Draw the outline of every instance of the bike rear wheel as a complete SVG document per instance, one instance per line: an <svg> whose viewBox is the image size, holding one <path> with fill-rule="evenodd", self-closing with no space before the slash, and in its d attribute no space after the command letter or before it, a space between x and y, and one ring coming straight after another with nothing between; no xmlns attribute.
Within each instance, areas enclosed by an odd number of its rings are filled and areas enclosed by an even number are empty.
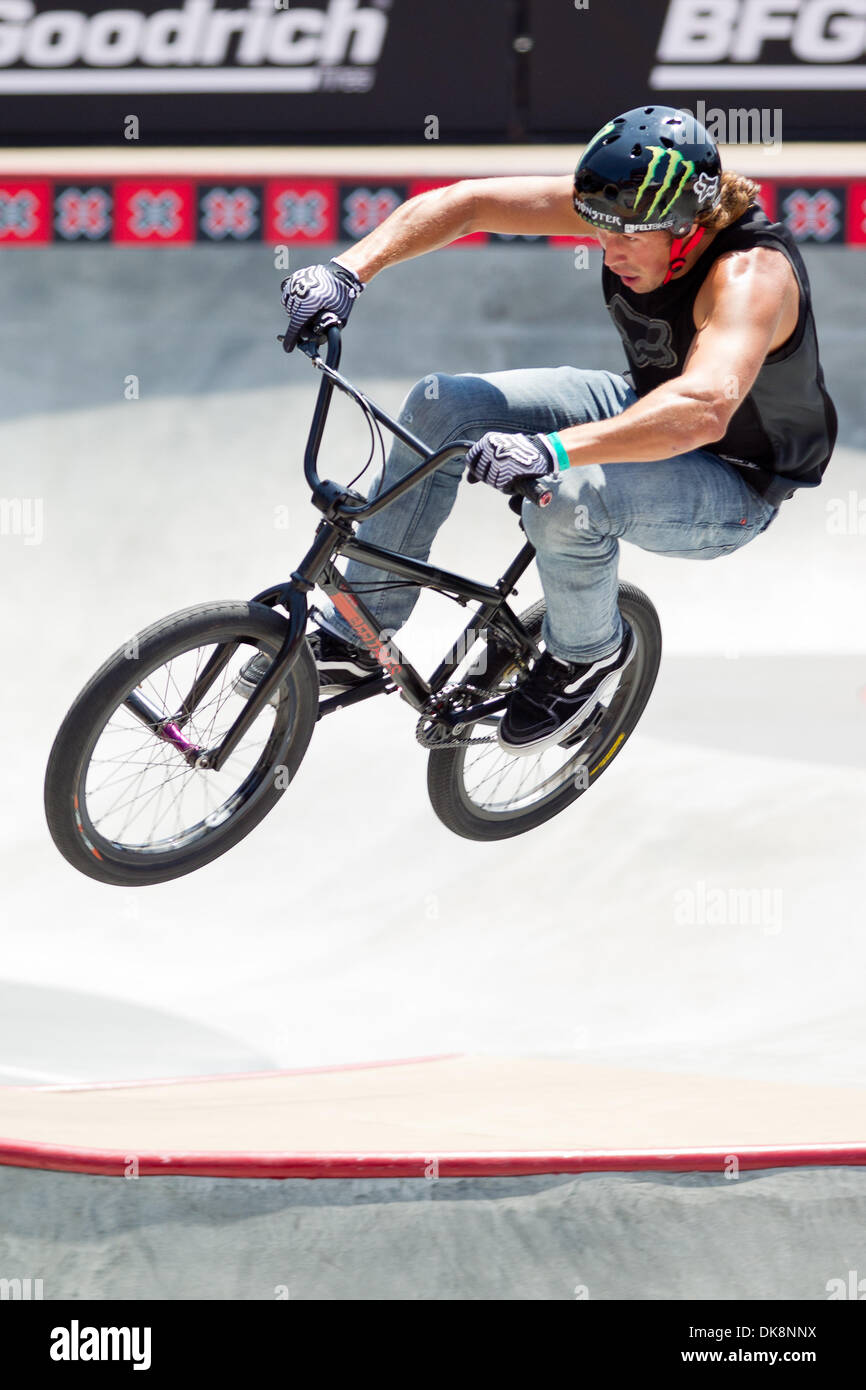
<svg viewBox="0 0 866 1390"><path fill-rule="evenodd" d="M45 809L50 832L60 852L77 870L108 885L143 886L172 880L206 865L243 839L275 805L298 769L311 737L318 713L318 678L312 657L305 643L274 703L264 709L219 772L194 766L194 749L215 748L243 707L243 697L232 689L240 668L257 650L275 656L286 633L286 619L260 603L226 602L185 609L147 628L109 658L82 691L64 719L51 750L45 777ZM173 724L171 737L159 736L133 712L129 697L155 711L166 721L172 720L212 654L231 643L231 658L191 714Z"/></svg>
<svg viewBox="0 0 866 1390"><path fill-rule="evenodd" d="M653 690L661 657L661 632L657 613L648 597L629 583L619 585L619 610L635 632L636 651L613 694L594 712L572 745L548 748L535 755L512 756L491 737L492 721L474 724L464 746L431 751L428 763L427 788L434 811L447 828L465 838L488 841L522 834L550 820L581 796L615 760L637 723ZM484 685L489 694L502 694L514 687L521 673L514 655L504 652L494 641L487 646ZM519 616L532 638L539 643L546 606L541 600Z"/></svg>

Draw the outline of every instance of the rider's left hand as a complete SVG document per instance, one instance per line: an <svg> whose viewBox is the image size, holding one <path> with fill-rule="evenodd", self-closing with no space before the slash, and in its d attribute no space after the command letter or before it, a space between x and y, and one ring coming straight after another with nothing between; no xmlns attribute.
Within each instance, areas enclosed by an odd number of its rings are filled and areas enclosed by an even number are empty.
<svg viewBox="0 0 866 1390"><path fill-rule="evenodd" d="M488 432L479 439L466 454L469 483L485 482L505 492L519 477L543 477L557 471L557 462L552 448L543 435L529 435L518 433Z"/></svg>

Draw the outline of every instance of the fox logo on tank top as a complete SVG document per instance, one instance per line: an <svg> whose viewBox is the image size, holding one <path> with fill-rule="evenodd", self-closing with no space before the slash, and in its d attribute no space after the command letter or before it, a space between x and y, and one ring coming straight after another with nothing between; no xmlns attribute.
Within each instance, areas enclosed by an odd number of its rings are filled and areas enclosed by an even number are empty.
<svg viewBox="0 0 866 1390"><path fill-rule="evenodd" d="M671 325L665 320L648 317L631 308L620 294L613 294L607 306L623 341L628 356L634 366L643 367L650 365L666 368L678 365L678 357L673 349Z"/></svg>

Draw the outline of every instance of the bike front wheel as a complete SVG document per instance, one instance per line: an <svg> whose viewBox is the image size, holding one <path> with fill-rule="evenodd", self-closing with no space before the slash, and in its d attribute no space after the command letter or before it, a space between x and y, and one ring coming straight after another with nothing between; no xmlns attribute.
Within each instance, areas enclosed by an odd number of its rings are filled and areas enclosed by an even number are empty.
<svg viewBox="0 0 866 1390"><path fill-rule="evenodd" d="M318 677L306 643L286 678L219 772L195 766L195 751L216 747L243 707L243 696L234 689L241 666L257 651L275 656L286 632L286 619L263 605L250 602L224 602L186 609L148 627L110 657L83 689L63 721L50 754L45 777L45 811L51 835L59 851L79 871L108 885L141 886L170 881L208 864L243 839L275 805L297 771L310 740L318 712ZM214 681L189 713L183 713L186 697L215 653L228 656ZM150 712L151 725L142 721L142 709Z"/></svg>
<svg viewBox="0 0 866 1390"><path fill-rule="evenodd" d="M661 658L661 632L657 613L648 597L629 583L619 585L619 610L635 632L636 652L615 689L582 726L579 737L533 754L516 756L503 749L495 738L494 721L475 723L462 746L431 751L428 763L428 791L434 811L443 823L456 834L469 839L489 841L518 835L541 825L569 806L601 776L619 753L640 718L654 686ZM517 659L493 642L485 650L483 683L489 695L502 695L512 690L523 674ZM539 643L546 604L541 600L519 616L533 641Z"/></svg>

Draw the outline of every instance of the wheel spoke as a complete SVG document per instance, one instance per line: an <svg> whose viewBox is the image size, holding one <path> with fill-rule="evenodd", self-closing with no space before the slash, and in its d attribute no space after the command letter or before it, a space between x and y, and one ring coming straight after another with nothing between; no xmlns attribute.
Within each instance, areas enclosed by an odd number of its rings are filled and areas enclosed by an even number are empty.
<svg viewBox="0 0 866 1390"><path fill-rule="evenodd" d="M141 722L123 703L116 708L98 735L88 767L84 797L89 827L115 848L132 852L169 850L215 830L245 787L259 784L256 770L271 744L278 717L276 708L267 706L219 772L195 768L186 762L181 749L150 731L143 732ZM230 727L243 705L233 689L239 668L251 650L240 646L186 723L184 734L191 743L209 748L217 745ZM185 696L216 649L216 643L205 643L162 663L158 668L142 674L135 686L167 720L179 711ZM279 718L284 725L289 713L287 708Z"/></svg>
<svg viewBox="0 0 866 1390"><path fill-rule="evenodd" d="M591 724L585 736L567 749L556 744L533 755L513 755L496 743L480 739L468 742L460 751L461 765L459 773L463 794L469 806L487 817L510 819L556 797L574 781L579 768L590 762L602 750L629 704L637 663L633 663L615 690L604 702L605 712L597 727ZM501 680L488 692L491 696L507 693L514 688L516 677L513 670L503 674ZM535 635L540 634L540 620Z"/></svg>

